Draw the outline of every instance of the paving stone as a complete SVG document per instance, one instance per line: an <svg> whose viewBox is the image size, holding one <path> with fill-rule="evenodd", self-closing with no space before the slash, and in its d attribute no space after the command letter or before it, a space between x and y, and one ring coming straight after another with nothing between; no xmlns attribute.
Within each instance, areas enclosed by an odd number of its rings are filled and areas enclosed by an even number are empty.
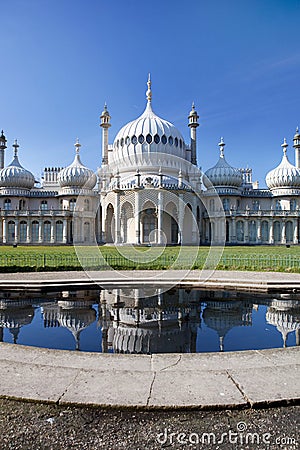
<svg viewBox="0 0 300 450"><path fill-rule="evenodd" d="M150 372L116 371L105 372L103 371L81 370L75 382L70 385L60 402L61 404L66 403L103 405L110 406L146 406L153 378L153 374Z"/></svg>
<svg viewBox="0 0 300 450"><path fill-rule="evenodd" d="M78 370L64 367L58 367L50 368L47 366L23 363L25 362L0 361L1 382L0 385L0 396L41 401L50 401L57 402L68 386L76 377Z"/></svg>
<svg viewBox="0 0 300 450"><path fill-rule="evenodd" d="M221 405L224 407L246 405L245 400L235 385L230 379L225 372L206 372L208 371L192 372L178 371L176 372L158 372L153 383L151 395L149 402L149 406L164 407L190 407L194 406L201 407L216 407Z"/></svg>
<svg viewBox="0 0 300 450"><path fill-rule="evenodd" d="M270 367L260 368L254 367L250 370L241 369L239 370L228 370L228 372L232 378L253 406L260 404L275 402L280 402L300 399L300 364L291 365L268 368Z"/></svg>

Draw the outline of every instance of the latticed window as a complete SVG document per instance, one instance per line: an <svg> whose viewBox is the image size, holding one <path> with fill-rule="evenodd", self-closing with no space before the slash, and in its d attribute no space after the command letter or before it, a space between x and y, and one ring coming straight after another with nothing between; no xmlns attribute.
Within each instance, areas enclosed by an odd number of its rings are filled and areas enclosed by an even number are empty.
<svg viewBox="0 0 300 450"><path fill-rule="evenodd" d="M42 200L44 201L41 201L41 210L48 210L48 202L46 200Z"/></svg>

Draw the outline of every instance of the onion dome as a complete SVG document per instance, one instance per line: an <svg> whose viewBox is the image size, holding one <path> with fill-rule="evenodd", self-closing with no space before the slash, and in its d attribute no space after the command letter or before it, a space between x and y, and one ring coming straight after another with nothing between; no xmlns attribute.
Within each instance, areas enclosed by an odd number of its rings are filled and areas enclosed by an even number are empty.
<svg viewBox="0 0 300 450"><path fill-rule="evenodd" d="M281 163L274 169L269 172L266 177L266 184L270 190L282 189L291 188L300 188L300 170L290 163L286 154L288 145L286 142L286 138L281 146L282 146L283 150L283 155Z"/></svg>
<svg viewBox="0 0 300 450"><path fill-rule="evenodd" d="M294 137L294 140L299 140L300 138L299 127L297 127L296 130Z"/></svg>
<svg viewBox="0 0 300 450"><path fill-rule="evenodd" d="M5 168L1 169L0 174L0 187L8 188L31 189L35 183L35 179L33 174L29 171L24 168L20 163L18 157L18 148L19 146L16 139L13 145L14 149L14 158L12 162Z"/></svg>
<svg viewBox="0 0 300 450"><path fill-rule="evenodd" d="M224 151L225 143L222 137L219 144L220 150L220 155L219 160L215 166L207 170L203 180L205 187L209 189L212 185L216 187L221 187L226 186L236 188L240 187L242 183L242 175L239 169L234 168L228 164L224 156Z"/></svg>
<svg viewBox="0 0 300 450"><path fill-rule="evenodd" d="M185 158L185 145L183 137L176 127L171 123L159 117L153 112L151 104L152 96L150 76L147 83L148 89L146 93L147 101L147 105L145 110L141 116L125 125L118 133L113 144L113 157L115 162L129 158L133 165L138 163L138 155L146 155L158 153L167 153L181 158Z"/></svg>
<svg viewBox="0 0 300 450"><path fill-rule="evenodd" d="M79 153L81 145L77 139L75 144L76 152L74 160L72 164L62 170L59 175L59 183L62 188L78 188L93 189L97 182L97 178L93 171L84 166L81 161Z"/></svg>

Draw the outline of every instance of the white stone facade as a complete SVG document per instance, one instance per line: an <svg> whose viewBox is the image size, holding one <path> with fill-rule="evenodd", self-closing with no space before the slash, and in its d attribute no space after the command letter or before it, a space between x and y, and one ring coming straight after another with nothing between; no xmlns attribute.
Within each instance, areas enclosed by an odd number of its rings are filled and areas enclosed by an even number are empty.
<svg viewBox="0 0 300 450"><path fill-rule="evenodd" d="M45 168L42 185L36 188L33 175L20 164L18 157L18 143L13 144L15 154L12 163L4 168L4 155L6 147L6 139L3 133L0 137L0 244L82 244L151 245L189 245L230 244L234 245L253 244L299 244L300 170L300 136L298 128L293 140L296 165L291 165L286 156L287 142L282 144L284 154L281 163L266 175L267 189L259 189L257 183L252 183L252 169L236 169L227 162L224 155L225 142L221 139L219 161L203 175L197 165L196 131L199 117L193 105L187 121L190 131L190 143L186 144L182 135L171 123L159 117L153 112L151 82L149 78L146 109L140 117L124 126L117 134L112 146L109 142L110 116L106 106L101 116L102 140L102 164L97 174L83 165L79 156L80 145L77 141L74 162L67 167Z"/></svg>

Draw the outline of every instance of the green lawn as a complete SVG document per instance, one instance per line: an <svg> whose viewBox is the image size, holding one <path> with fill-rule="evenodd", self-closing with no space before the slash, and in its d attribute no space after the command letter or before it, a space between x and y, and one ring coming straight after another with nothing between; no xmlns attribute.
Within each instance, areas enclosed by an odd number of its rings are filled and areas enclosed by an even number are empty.
<svg viewBox="0 0 300 450"><path fill-rule="evenodd" d="M284 246L259 246L225 247L223 251L218 247L170 247L162 248L158 247L104 246L99 247L91 246L74 247L70 246L19 246L15 248L11 246L0 246L0 271L4 272L15 271L58 270L74 270L91 269L105 269L109 268L122 269L166 269L215 268L227 270L266 270L300 272L300 246L292 246L288 248Z"/></svg>

